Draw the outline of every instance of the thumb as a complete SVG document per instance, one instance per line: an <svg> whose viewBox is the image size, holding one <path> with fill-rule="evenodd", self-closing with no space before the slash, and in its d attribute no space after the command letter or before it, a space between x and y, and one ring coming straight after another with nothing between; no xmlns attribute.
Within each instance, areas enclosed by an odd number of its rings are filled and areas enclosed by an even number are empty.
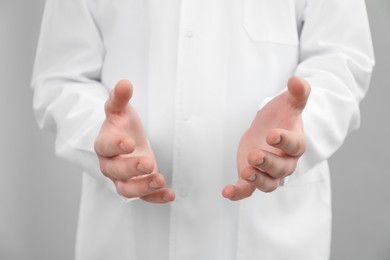
<svg viewBox="0 0 390 260"><path fill-rule="evenodd" d="M289 79L287 86L288 86L288 98L292 105L297 108L303 110L308 100L310 94L311 88L309 84L306 80L302 78L297 76L294 76Z"/></svg>
<svg viewBox="0 0 390 260"><path fill-rule="evenodd" d="M131 82L127 80L122 80L118 82L114 88L110 93L110 95L105 105L105 108L106 114L114 113L121 113L127 106L132 96L133 92L133 87Z"/></svg>

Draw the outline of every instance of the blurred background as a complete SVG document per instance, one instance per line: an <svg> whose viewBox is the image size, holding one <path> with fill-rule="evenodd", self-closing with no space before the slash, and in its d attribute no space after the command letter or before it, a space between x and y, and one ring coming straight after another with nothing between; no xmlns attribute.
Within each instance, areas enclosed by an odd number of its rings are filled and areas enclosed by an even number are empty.
<svg viewBox="0 0 390 260"><path fill-rule="evenodd" d="M66 162L54 156L54 138L51 134L39 130L35 122L32 111L32 92L30 88L30 80L42 13L44 0L0 0L0 164L0 260L66 260L73 259L81 181L79 172ZM377 63L368 95L361 105L362 113L361 129L350 136L341 149L331 159L333 194L333 225L332 260L390 260L390 171L387 163L390 163L390 87L388 78L390 74L390 0L366 0L374 44Z"/></svg>

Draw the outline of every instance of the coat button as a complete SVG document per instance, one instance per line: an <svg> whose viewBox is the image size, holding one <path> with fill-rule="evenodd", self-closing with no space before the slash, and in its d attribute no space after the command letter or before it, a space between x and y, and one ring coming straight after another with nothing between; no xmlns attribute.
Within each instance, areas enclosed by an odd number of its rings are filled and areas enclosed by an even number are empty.
<svg viewBox="0 0 390 260"><path fill-rule="evenodd" d="M188 193L184 190L181 190L179 194L180 196L180 197L184 198L188 197Z"/></svg>
<svg viewBox="0 0 390 260"><path fill-rule="evenodd" d="M186 36L188 38L192 38L194 35L192 31L187 31Z"/></svg>
<svg viewBox="0 0 390 260"><path fill-rule="evenodd" d="M183 116L183 120L186 121L190 120L190 115L186 114Z"/></svg>

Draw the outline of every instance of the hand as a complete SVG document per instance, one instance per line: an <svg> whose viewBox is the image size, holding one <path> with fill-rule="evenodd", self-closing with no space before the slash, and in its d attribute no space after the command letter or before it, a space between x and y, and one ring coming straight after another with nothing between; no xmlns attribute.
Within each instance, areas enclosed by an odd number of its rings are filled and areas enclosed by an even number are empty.
<svg viewBox="0 0 390 260"><path fill-rule="evenodd" d="M304 152L306 148L301 114L307 102L310 91L310 85L303 79L295 76L289 79L288 84L288 90L274 98L263 107L256 115L249 129L245 132L240 141L237 157L238 169L239 178L235 185L228 185L223 190L223 196L232 200L239 200L251 196L256 189L266 192L270 192L276 189L280 184L283 178L293 173L296 167L299 158Z"/></svg>
<svg viewBox="0 0 390 260"><path fill-rule="evenodd" d="M131 198L139 197L146 201L157 203L163 203L173 201L175 197L174 192L170 189L165 187L165 180L163 176L157 172L156 160L147 140L143 127L137 113L129 103L132 96L133 89L132 85L129 81L123 80L118 82L114 89L111 92L105 106L106 119L103 123L99 134L95 141L94 148L99 160L101 172L113 181L119 193L126 197Z"/></svg>

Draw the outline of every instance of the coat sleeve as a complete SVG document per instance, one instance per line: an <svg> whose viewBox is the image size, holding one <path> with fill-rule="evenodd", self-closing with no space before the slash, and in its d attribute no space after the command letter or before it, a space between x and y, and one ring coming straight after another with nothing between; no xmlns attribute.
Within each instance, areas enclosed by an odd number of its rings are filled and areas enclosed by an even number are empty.
<svg viewBox="0 0 390 260"><path fill-rule="evenodd" d="M369 26L364 0L308 0L306 5L300 39L300 60L295 74L306 79L310 84L312 89L307 106L303 113L303 117L308 148L298 164L296 175L306 172L317 164L329 158L342 144L349 133L359 127L360 119L359 104L367 92L374 63L374 58Z"/></svg>
<svg viewBox="0 0 390 260"><path fill-rule="evenodd" d="M96 136L105 117L104 110L104 103L108 96L108 88L102 85L100 78L104 54L104 48L101 37L93 16L92 7L87 1L79 0L48 0L46 2L32 80L32 87L34 92L33 101L33 107L37 121L40 127L54 132L56 137L55 148L56 154L76 165L83 171L89 173L100 182L115 191L114 185L100 173L97 157L94 152L93 145Z"/></svg>

